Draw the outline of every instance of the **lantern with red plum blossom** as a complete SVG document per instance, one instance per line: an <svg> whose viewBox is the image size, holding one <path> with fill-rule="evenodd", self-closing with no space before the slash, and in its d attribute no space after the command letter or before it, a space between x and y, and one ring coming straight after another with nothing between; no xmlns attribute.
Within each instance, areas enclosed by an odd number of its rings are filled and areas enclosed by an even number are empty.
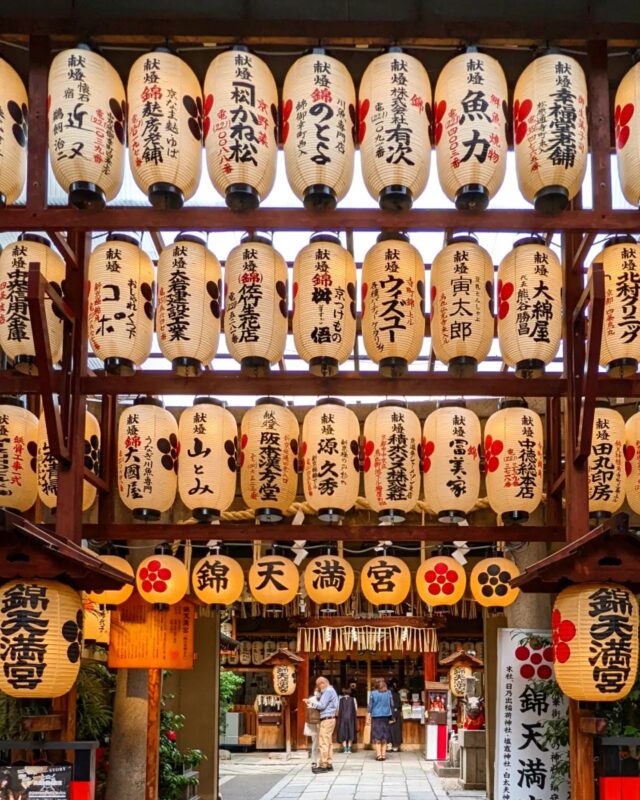
<svg viewBox="0 0 640 800"><path fill-rule="evenodd" d="M143 559L138 568L136 574L136 588L141 597L161 610L182 600L188 591L189 583L189 575L184 563L179 559L162 551Z"/></svg>
<svg viewBox="0 0 640 800"><path fill-rule="evenodd" d="M415 578L417 591L424 603L434 607L443 605L448 606L454 605L463 598L467 583L465 571L458 561L450 556L436 555L426 560L418 567Z"/></svg>
<svg viewBox="0 0 640 800"><path fill-rule="evenodd" d="M618 174L623 194L628 203L636 207L640 206L640 117L636 112L640 103L640 62L636 62L625 75L618 86L614 103L615 108L614 115L615 139L617 158Z"/></svg>
<svg viewBox="0 0 640 800"><path fill-rule="evenodd" d="M18 397L4 396L0 398L0 507L19 513L23 513L33 506L37 498L36 458L37 450L38 420L24 405Z"/></svg>
<svg viewBox="0 0 640 800"><path fill-rule="evenodd" d="M0 142L0 208L14 204L23 191L27 171L28 109L28 99L26 89L19 75L7 61L0 59L0 119L4 121L6 128Z"/></svg>

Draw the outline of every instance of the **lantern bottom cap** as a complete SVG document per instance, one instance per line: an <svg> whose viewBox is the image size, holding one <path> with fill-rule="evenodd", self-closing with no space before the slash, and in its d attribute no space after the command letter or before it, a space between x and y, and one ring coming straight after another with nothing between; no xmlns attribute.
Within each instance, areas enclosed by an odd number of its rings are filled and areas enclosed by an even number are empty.
<svg viewBox="0 0 640 800"><path fill-rule="evenodd" d="M406 518L406 513L400 510L396 509L386 509L378 513L378 517L379 521L390 522L394 524L404 522Z"/></svg>
<svg viewBox="0 0 640 800"><path fill-rule="evenodd" d="M541 189L535 196L534 201L535 210L545 214L553 215L566 210L569 204L569 192L565 187L558 185L552 185Z"/></svg>
<svg viewBox="0 0 640 800"><path fill-rule="evenodd" d="M202 370L202 363L197 359L189 357L179 357L172 360L172 369L175 374L185 377L194 377L199 375Z"/></svg>
<svg viewBox="0 0 640 800"><path fill-rule="evenodd" d="M113 375L130 376L134 375L136 370L134 362L129 359L118 357L109 357L104 360L104 367L106 372Z"/></svg>
<svg viewBox="0 0 640 800"><path fill-rule="evenodd" d="M610 519L612 515L612 512L603 510L597 511L589 511L589 517L596 520L603 520Z"/></svg>
<svg viewBox="0 0 640 800"><path fill-rule="evenodd" d="M323 508L319 509L317 515L320 520L324 522L328 522L332 523L341 521L344 517L345 513L342 509L330 508Z"/></svg>
<svg viewBox="0 0 640 800"><path fill-rule="evenodd" d="M192 514L199 523L206 523L211 521L220 519L220 510L218 509L203 507L192 509Z"/></svg>
<svg viewBox="0 0 640 800"><path fill-rule="evenodd" d="M529 517L529 513L525 511L510 511L502 513L501 517L503 522L507 524L522 524L528 521Z"/></svg>
<svg viewBox="0 0 640 800"><path fill-rule="evenodd" d="M253 377L266 377L270 371L270 363L268 359L256 356L251 356L241 359L241 373L244 375L249 375Z"/></svg>
<svg viewBox="0 0 640 800"><path fill-rule="evenodd" d="M335 191L330 187L324 184L314 184L305 189L303 195L303 203L305 208L309 210L332 210L336 208L337 202L337 197Z"/></svg>
<svg viewBox="0 0 640 800"><path fill-rule="evenodd" d="M247 184L239 183L229 185L226 191L225 196L225 201L228 208L235 212L243 212L255 210L260 206L260 196L255 188Z"/></svg>
<svg viewBox="0 0 640 800"><path fill-rule="evenodd" d="M473 377L477 371L477 361L475 358L467 356L460 356L449 359L448 366L448 373L453 376L458 377Z"/></svg>
<svg viewBox="0 0 640 800"><path fill-rule="evenodd" d="M0 208L5 208L7 204L7 198L5 194L0 192Z"/></svg>
<svg viewBox="0 0 640 800"><path fill-rule="evenodd" d="M14 360L14 369L22 374L33 375L38 375L38 370L36 365L35 356L27 355L19 355Z"/></svg>
<svg viewBox="0 0 640 800"><path fill-rule="evenodd" d="M461 511L455 510L445 510L438 512L437 517L439 522L449 524L458 524L466 520L466 513Z"/></svg>
<svg viewBox="0 0 640 800"><path fill-rule="evenodd" d="M396 378L404 376L408 370L408 363L406 359L394 357L383 358L379 363L379 372L383 377Z"/></svg>
<svg viewBox="0 0 640 800"><path fill-rule="evenodd" d="M159 611L166 611L170 608L169 604L165 603L154 603L153 605L156 610Z"/></svg>
<svg viewBox="0 0 640 800"><path fill-rule="evenodd" d="M255 511L256 518L262 522L273 523L282 521L284 517L283 513L279 509L271 508L260 508Z"/></svg>
<svg viewBox="0 0 640 800"><path fill-rule="evenodd" d="M174 210L181 209L184 204L184 194L179 188L172 184L163 182L159 182L150 186L148 193L148 199L154 209L163 210Z"/></svg>
<svg viewBox="0 0 640 800"><path fill-rule="evenodd" d="M627 378L635 376L638 368L638 360L631 358L623 358L619 359L615 359L608 364L608 373L614 377Z"/></svg>
<svg viewBox="0 0 640 800"><path fill-rule="evenodd" d="M339 361L334 358L326 356L313 357L309 362L309 367L311 374L321 377L329 377L338 373Z"/></svg>
<svg viewBox="0 0 640 800"><path fill-rule="evenodd" d="M332 603L321 604L319 611L320 615L336 615L338 610L336 605Z"/></svg>
<svg viewBox="0 0 640 800"><path fill-rule="evenodd" d="M480 184L468 184L463 186L456 192L455 199L455 205L458 210L479 211L485 210L489 206L490 195L488 189Z"/></svg>
<svg viewBox="0 0 640 800"><path fill-rule="evenodd" d="M545 362L540 359L525 359L520 361L516 365L515 372L518 377L527 378L543 377L545 370Z"/></svg>
<svg viewBox="0 0 640 800"><path fill-rule="evenodd" d="M144 521L154 521L160 519L161 515L161 512L155 509L145 508L135 508L132 513L134 518Z"/></svg>
<svg viewBox="0 0 640 800"><path fill-rule="evenodd" d="M84 210L101 210L105 208L106 204L106 197L103 190L97 185L93 183L82 181L75 181L69 187L68 197L70 204L79 209Z"/></svg>
<svg viewBox="0 0 640 800"><path fill-rule="evenodd" d="M395 211L405 211L411 209L413 202L413 198L412 193L409 188L402 185L391 185L384 188L379 194L378 201L380 208L384 210Z"/></svg>
<svg viewBox="0 0 640 800"><path fill-rule="evenodd" d="M265 615L276 616L281 616L284 610L282 605L276 604L267 604L265 607Z"/></svg>
<svg viewBox="0 0 640 800"><path fill-rule="evenodd" d="M386 604L382 604L377 607L377 610L380 615L391 615L395 614L395 610L394 606Z"/></svg>

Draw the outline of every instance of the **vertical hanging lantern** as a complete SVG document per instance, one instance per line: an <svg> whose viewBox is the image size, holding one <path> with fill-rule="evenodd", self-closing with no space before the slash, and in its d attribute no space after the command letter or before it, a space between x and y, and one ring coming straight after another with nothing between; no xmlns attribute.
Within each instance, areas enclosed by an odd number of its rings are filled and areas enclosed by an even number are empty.
<svg viewBox="0 0 640 800"><path fill-rule="evenodd" d="M243 371L258 377L263 376L269 371L269 367L283 358L288 328L287 289L287 265L280 253L273 248L270 238L263 235L248 234L243 237L240 245L231 250L225 264L225 339L230 355L241 364Z"/></svg>
<svg viewBox="0 0 640 800"><path fill-rule="evenodd" d="M0 400L0 507L19 513L23 513L33 506L37 498L36 464L38 420L32 413L24 408L24 404L16 397L2 396Z"/></svg>
<svg viewBox="0 0 640 800"><path fill-rule="evenodd" d="M360 583L362 592L366 600L378 607L379 613L384 614L393 613L394 607L402 603L409 593L411 586L411 573L405 562L398 558L386 555L382 555L369 560L363 565L360 575Z"/></svg>
<svg viewBox="0 0 640 800"><path fill-rule="evenodd" d="M27 168L28 113L28 99L26 89L19 75L4 59L0 59L0 208L14 204L21 194L25 184Z"/></svg>
<svg viewBox="0 0 640 800"><path fill-rule="evenodd" d="M160 399L147 396L137 398L130 407L124 409L120 415L118 431L118 485L120 497L124 505L132 511L135 518L147 521L156 520L173 505L176 493L179 445L178 440L178 426L172 414L164 408Z"/></svg>
<svg viewBox="0 0 640 800"><path fill-rule="evenodd" d="M153 604L160 610L165 610L169 605L173 605L183 599L189 588L189 574L183 562L179 559L164 552L164 545L155 554L144 559L138 567L136 574L136 588L141 597L148 602Z"/></svg>
<svg viewBox="0 0 640 800"><path fill-rule="evenodd" d="M337 606L346 602L352 594L354 586L354 574L353 569L347 560L334 554L326 554L311 559L304 570L304 584L306 592L311 601L320 606L320 612L324 614L337 613Z"/></svg>
<svg viewBox="0 0 640 800"><path fill-rule="evenodd" d="M56 698L69 692L75 683L80 667L83 615L80 594L64 584L48 580L33 580L17 579L5 583L0 588L0 690L13 698Z"/></svg>
<svg viewBox="0 0 640 800"><path fill-rule="evenodd" d="M251 594L255 601L267 606L281 606L292 602L298 593L299 583L299 575L297 567L292 560L280 555L267 555L258 557L251 565L248 575L248 583Z"/></svg>
<svg viewBox="0 0 640 800"><path fill-rule="evenodd" d="M312 52L297 59L288 71L284 82L282 108L282 137L287 177L294 194L310 209L334 208L345 196L351 185L353 175L356 128L356 96L353 81L345 65L329 55L321 48L314 48Z"/></svg>
<svg viewBox="0 0 640 800"><path fill-rule="evenodd" d="M363 445L364 461L363 465L365 496L372 509L377 512L380 520L395 523L402 522L417 503L420 490L421 429L418 417L401 401L392 400L379 403L376 409L369 414L365 420Z"/></svg>
<svg viewBox="0 0 640 800"><path fill-rule="evenodd" d="M296 669L294 664L282 664L273 666L272 674L272 678L275 694L282 696L290 696L294 694L296 689Z"/></svg>
<svg viewBox="0 0 640 800"><path fill-rule="evenodd" d="M63 260L51 247L51 243L46 237L30 233L20 234L16 242L8 244L0 254L0 346L7 357L13 360L15 369L28 374L38 374L35 359L35 347L27 298L29 262L39 262L41 274L58 294L62 295L61 285L65 275L65 266ZM56 364L62 356L63 320L49 298L45 297L45 316L52 360Z"/></svg>
<svg viewBox="0 0 640 800"><path fill-rule="evenodd" d="M448 675L448 680L449 688L453 696L457 698L461 698L465 696L467 691L467 679L472 677L473 671L471 667L463 664L461 665L455 665L450 668Z"/></svg>
<svg viewBox="0 0 640 800"><path fill-rule="evenodd" d="M613 702L625 698L634 686L638 667L639 616L637 599L630 589L621 584L589 582L568 587L557 595L552 614L552 639L554 651L554 672L561 691L571 699L588 702Z"/></svg>
<svg viewBox="0 0 640 800"><path fill-rule="evenodd" d="M479 246L474 236L454 236L447 245L436 256L431 267L431 331L433 351L438 359L449 366L449 373L468 376L474 374L478 363L487 358L492 342L494 329L493 306L493 280L494 272L492 258L486 250Z"/></svg>
<svg viewBox="0 0 640 800"><path fill-rule="evenodd" d="M368 355L379 367L381 374L390 377L399 377L407 372L408 364L414 361L419 355L425 336L424 301L425 269L423 260L417 249L410 244L407 236L398 232L388 233L379 234L376 244L365 255L362 270L362 326L363 342Z"/></svg>
<svg viewBox="0 0 640 800"><path fill-rule="evenodd" d="M625 500L624 459L624 449L626 437L624 419L619 412L611 408L609 400L599 399L596 403L592 432L592 438L588 464L589 514L596 519L606 519L619 510Z"/></svg>
<svg viewBox="0 0 640 800"><path fill-rule="evenodd" d="M236 484L236 454L238 441L236 421L224 403L216 399L207 397L196 397L192 407L184 410L181 414L178 431L181 453L178 470L178 486L181 500L199 522L204 522L220 518L221 512L229 508L235 498Z"/></svg>
<svg viewBox="0 0 640 800"><path fill-rule="evenodd" d="M92 646L97 645L108 649L110 641L111 615L110 611L104 606L90 599L86 593L82 593L83 621L83 644L87 646Z"/></svg>
<svg viewBox="0 0 640 800"><path fill-rule="evenodd" d="M544 237L532 236L515 241L513 249L501 260L497 275L498 318L497 331L502 358L508 366L515 366L516 374L522 377L535 377L543 374L545 366L551 362L557 354L562 336L562 295L563 277L561 264L554 252L545 245Z"/></svg>
<svg viewBox="0 0 640 800"><path fill-rule="evenodd" d="M437 555L426 560L418 567L415 578L416 588L421 599L427 604L434 607L443 605L450 606L454 605L463 598L467 583L466 574L463 568L455 559L450 556Z"/></svg>
<svg viewBox="0 0 640 800"><path fill-rule="evenodd" d="M609 372L617 377L633 377L637 370L640 357L640 303L635 288L640 281L640 249L634 237L624 234L610 237L605 241L603 250L592 261L602 263L605 282L605 307L600 354L600 365L608 368Z"/></svg>
<svg viewBox="0 0 640 800"><path fill-rule="evenodd" d="M163 249L158 260L158 300L156 316L157 337L162 354L171 361L174 371L181 375L199 375L203 364L211 362L216 353L220 334L222 274L219 261L206 246L203 238L190 234L179 234L171 245Z"/></svg>
<svg viewBox="0 0 640 800"><path fill-rule="evenodd" d="M447 197L461 210L484 210L500 188L505 177L507 154L507 125L506 114L508 91L506 79L501 66L497 60L471 47L466 52L448 61L441 73L436 84L433 111L433 127L440 184Z"/></svg>
<svg viewBox="0 0 640 800"><path fill-rule="evenodd" d="M430 169L431 146L429 135L429 115L431 111L431 88L427 72L419 60L396 47L391 47L388 52L377 57L367 66L360 83L358 105L358 132L364 181L368 191L384 210L408 210L426 187Z"/></svg>
<svg viewBox="0 0 640 800"><path fill-rule="evenodd" d="M640 513L640 408L625 422L625 439L624 448L625 470L625 495L628 503L634 513Z"/></svg>
<svg viewBox="0 0 640 800"><path fill-rule="evenodd" d="M211 552L195 564L192 574L192 584L194 593L203 603L219 608L228 607L240 599L244 589L244 575L241 565L233 559L215 552Z"/></svg>
<svg viewBox="0 0 640 800"><path fill-rule="evenodd" d="M625 74L618 87L614 103L615 110L614 115L615 139L617 158L618 174L623 194L628 203L636 207L640 206L640 114L635 113L640 103L640 62L636 62L632 68Z"/></svg>
<svg viewBox="0 0 640 800"><path fill-rule="evenodd" d="M359 464L359 446L360 426L355 413L347 408L344 401L332 398L324 398L317 401L316 407L306 413L303 423L300 457L305 499L317 512L319 520L336 523L355 505L358 495L360 481Z"/></svg>
<svg viewBox="0 0 640 800"><path fill-rule="evenodd" d="M63 189L68 192L71 205L81 209L103 209L107 201L113 200L121 188L124 172L126 113L126 100L124 86L118 74L105 58L89 49L85 44L75 48L62 51L54 57L49 74L48 92L49 96L48 129L49 152L54 176Z"/></svg>
<svg viewBox="0 0 640 800"><path fill-rule="evenodd" d="M426 418L423 429L422 450L422 466L424 481L424 497L436 514L439 521L454 524L463 522L478 500L480 487L480 455L481 433L480 422L476 414L459 401L452 404L442 404Z"/></svg>
<svg viewBox="0 0 640 800"><path fill-rule="evenodd" d="M39 420L37 430L37 484L38 496L43 505L54 510L57 506L58 488L58 461L52 454L50 450L45 418L43 412ZM100 426L94 415L87 411L85 415L84 456L84 466L96 475L99 473L100 459ZM92 506L96 498L97 490L95 486L85 479L83 485L82 510L86 511Z"/></svg>
<svg viewBox="0 0 640 800"><path fill-rule="evenodd" d="M134 237L123 234L109 234L105 242L97 246L91 254L88 270L88 298L89 306L88 327L89 339L95 355L104 362L105 370L111 374L130 375L148 358L152 347L154 311L154 268L151 260Z"/></svg>
<svg viewBox="0 0 640 800"><path fill-rule="evenodd" d="M235 211L255 210L271 191L275 178L278 142L277 137L278 92L274 78L267 64L244 46L236 45L230 50L215 57L207 71L204 84L204 137L209 175L217 191L225 198L227 206Z"/></svg>
<svg viewBox="0 0 640 800"><path fill-rule="evenodd" d="M95 603L111 608L121 605L129 599L133 592L134 587L130 584L123 584L120 588L100 591L94 590L87 593L87 598ZM127 560L119 556L107 554L97 556L106 564L117 569L133 578L134 572L132 567Z"/></svg>
<svg viewBox="0 0 640 800"><path fill-rule="evenodd" d="M588 155L587 89L585 75L577 60L568 55L547 51L529 64L519 78L514 91L513 121L516 168L520 190L526 199L535 205L536 210L551 214L564 210L580 190L586 169Z"/></svg>
<svg viewBox="0 0 640 800"><path fill-rule="evenodd" d="M147 195L152 206L158 209L179 209L195 192L199 184L201 168L203 121L202 91L197 77L188 64L164 48L159 49L141 56L132 64L127 85L129 158L132 173L137 186Z"/></svg>
<svg viewBox="0 0 640 800"><path fill-rule="evenodd" d="M520 575L520 571L515 563L508 559L496 556L482 560L475 565L471 573L469 581L471 592L474 600L483 607L506 607L514 603L520 593L520 589L511 587L510 582Z"/></svg>
<svg viewBox="0 0 640 800"><path fill-rule="evenodd" d="M339 365L345 362L353 352L356 334L356 269L353 257L340 243L339 237L334 234L320 233L312 236L308 245L297 254L293 267L293 297L292 328L296 350L302 359L309 364L311 374L326 377L337 374Z"/></svg>
<svg viewBox="0 0 640 800"><path fill-rule="evenodd" d="M285 512L294 501L297 493L298 449L299 426L295 416L282 400L268 397L257 400L255 405L244 414L241 424L241 446L240 459L241 489L243 498L248 507L255 510L257 519L263 522L277 522L282 520Z"/></svg>
<svg viewBox="0 0 640 800"><path fill-rule="evenodd" d="M525 523L541 502L543 487L543 432L541 419L535 411L530 410L525 400L509 400L500 402L498 410L486 421L484 449L487 496L491 507L508 524Z"/></svg>

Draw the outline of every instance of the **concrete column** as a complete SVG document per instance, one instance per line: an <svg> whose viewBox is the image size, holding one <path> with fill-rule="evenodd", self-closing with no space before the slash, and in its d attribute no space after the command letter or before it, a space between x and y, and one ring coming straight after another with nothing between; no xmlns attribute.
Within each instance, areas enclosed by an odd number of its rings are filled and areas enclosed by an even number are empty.
<svg viewBox="0 0 640 800"><path fill-rule="evenodd" d="M519 628L550 629L551 623L551 602L549 594L529 593L521 592L515 603L506 609L508 627ZM532 542L513 552L515 562L521 570L545 558L549 553L547 544L543 542Z"/></svg>
<svg viewBox="0 0 640 800"><path fill-rule="evenodd" d="M128 670L120 669L117 675L113 729L110 746L108 778L106 792L106 800L145 800L145 780L147 725L147 703L148 675L147 670Z"/></svg>

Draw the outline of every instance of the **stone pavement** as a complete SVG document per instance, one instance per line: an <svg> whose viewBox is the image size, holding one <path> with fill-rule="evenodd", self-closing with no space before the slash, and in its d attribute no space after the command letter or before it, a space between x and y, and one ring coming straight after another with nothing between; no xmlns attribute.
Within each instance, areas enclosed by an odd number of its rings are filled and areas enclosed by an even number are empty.
<svg viewBox="0 0 640 800"><path fill-rule="evenodd" d="M360 751L348 755L336 752L334 756L334 772L315 775L311 772L309 760L304 752L293 753L291 761L279 762L268 759L267 754L254 753L233 755L232 760L221 763L221 792L223 800L294 800L485 800L484 792L465 792L455 786L454 781L446 781L446 788L434 773L430 762L425 761L419 752L388 753L386 762L376 762L372 751ZM257 794L257 775L264 776L264 793ZM248 786L244 778L250 777L252 785Z"/></svg>

